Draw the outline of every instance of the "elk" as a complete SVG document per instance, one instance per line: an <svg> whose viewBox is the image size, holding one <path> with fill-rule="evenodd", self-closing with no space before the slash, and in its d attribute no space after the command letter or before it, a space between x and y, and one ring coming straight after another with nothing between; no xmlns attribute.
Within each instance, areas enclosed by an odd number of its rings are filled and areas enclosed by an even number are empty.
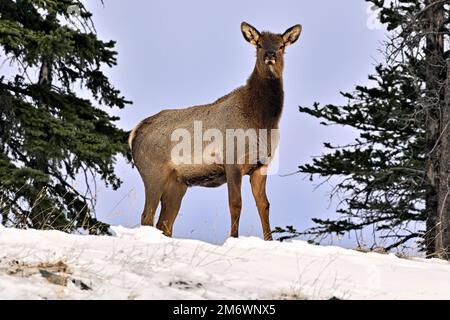
<svg viewBox="0 0 450 320"><path fill-rule="evenodd" d="M256 64L246 84L210 104L190 107L183 109L167 109L141 121L130 133L129 142L134 163L142 178L145 190L145 203L140 224L153 226L157 208L161 202L161 209L156 227L167 236L172 236L173 225L188 187L192 186L215 187L227 183L229 208L231 216L230 237L238 237L239 221L242 207L241 192L242 177L249 174L251 187L261 221L265 241L272 239L269 217L269 203L266 192L267 168L274 154L269 153L268 158L250 162L248 152L243 155L245 161L211 161L196 161L189 163L174 161L173 156L174 141L172 135L177 130L181 129L193 135L193 122L201 122L204 129L214 129L225 136L225 132L229 129L277 130L283 107L284 92L283 85L284 52L286 47L297 41L302 31L302 25L296 25L288 29L282 34L267 32L261 32L246 22L242 22L241 29L244 38L256 48ZM212 149L211 156L223 154L223 150ZM275 138L275 142L267 143L273 151L278 142Z"/></svg>

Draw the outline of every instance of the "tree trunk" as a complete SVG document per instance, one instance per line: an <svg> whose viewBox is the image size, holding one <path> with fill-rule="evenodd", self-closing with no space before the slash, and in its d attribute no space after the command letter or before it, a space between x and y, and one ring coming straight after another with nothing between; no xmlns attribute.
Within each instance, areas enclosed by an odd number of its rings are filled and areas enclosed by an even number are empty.
<svg viewBox="0 0 450 320"><path fill-rule="evenodd" d="M439 257L446 259L450 259L450 69L447 62L447 77L445 85L445 99L441 109L441 127L440 150L439 169L440 183L437 190L438 196L438 211L436 245L436 252Z"/></svg>
<svg viewBox="0 0 450 320"><path fill-rule="evenodd" d="M445 10L441 0L430 0L426 3L429 8L425 15L427 28L425 28L426 36L426 78L427 146L428 153L427 162L427 197L426 202L428 215L426 243L428 255L443 258L449 258L450 250L450 208L449 189L450 157L450 133L449 122L450 94L449 90L447 62L444 56L445 51L444 42Z"/></svg>

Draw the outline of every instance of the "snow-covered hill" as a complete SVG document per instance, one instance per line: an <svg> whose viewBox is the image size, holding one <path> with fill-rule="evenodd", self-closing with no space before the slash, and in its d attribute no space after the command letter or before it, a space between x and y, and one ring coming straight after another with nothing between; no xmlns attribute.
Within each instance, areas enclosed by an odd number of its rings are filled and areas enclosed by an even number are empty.
<svg viewBox="0 0 450 320"><path fill-rule="evenodd" d="M230 299L328 299L333 297L347 299L450 299L450 263L438 260L406 259L378 253L364 253L336 247L314 246L301 241L294 241L287 243L265 242L257 238L228 239L221 247L198 241L166 238L156 229L148 227L133 229L113 227L116 237L71 235L55 231L47 231L7 229L0 226L0 299Z"/></svg>

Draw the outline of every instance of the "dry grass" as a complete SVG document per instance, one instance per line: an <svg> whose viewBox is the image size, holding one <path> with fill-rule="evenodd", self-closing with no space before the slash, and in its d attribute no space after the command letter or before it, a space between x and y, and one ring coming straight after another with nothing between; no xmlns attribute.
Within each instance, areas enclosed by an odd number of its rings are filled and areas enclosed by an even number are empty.
<svg viewBox="0 0 450 320"><path fill-rule="evenodd" d="M37 264L21 262L17 260L13 260L8 263L5 271L9 275L24 277L28 277L35 274L39 273L40 271L44 271L52 273L65 274L69 274L69 269L66 263L60 260L56 262L36 263Z"/></svg>
<svg viewBox="0 0 450 320"><path fill-rule="evenodd" d="M67 264L62 259L55 262L35 263L28 263L15 260L7 262L5 267L0 267L0 271L4 271L7 275L26 278L33 276L39 275L47 281L55 285L66 287L69 281L80 288L82 290L91 290L91 288L83 282L81 280L73 278L72 274Z"/></svg>
<svg viewBox="0 0 450 320"><path fill-rule="evenodd" d="M359 246L352 250L354 250L359 252L368 253L374 253L383 254L387 254L390 253L386 251L385 248L381 247L369 248L365 246Z"/></svg>
<svg viewBox="0 0 450 320"><path fill-rule="evenodd" d="M306 296L298 292L288 292L287 293L283 293L278 297L274 299L281 300L308 300Z"/></svg>

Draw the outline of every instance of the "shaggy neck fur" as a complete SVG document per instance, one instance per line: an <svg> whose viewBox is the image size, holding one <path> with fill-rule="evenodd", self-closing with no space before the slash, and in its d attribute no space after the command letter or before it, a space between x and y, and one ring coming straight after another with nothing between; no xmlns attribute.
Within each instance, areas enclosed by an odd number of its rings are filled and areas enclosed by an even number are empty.
<svg viewBox="0 0 450 320"><path fill-rule="evenodd" d="M282 78L269 78L261 76L256 67L247 82L246 89L246 105L252 118L256 120L257 126L260 128L276 128L282 112L284 96L283 87L283 82Z"/></svg>

